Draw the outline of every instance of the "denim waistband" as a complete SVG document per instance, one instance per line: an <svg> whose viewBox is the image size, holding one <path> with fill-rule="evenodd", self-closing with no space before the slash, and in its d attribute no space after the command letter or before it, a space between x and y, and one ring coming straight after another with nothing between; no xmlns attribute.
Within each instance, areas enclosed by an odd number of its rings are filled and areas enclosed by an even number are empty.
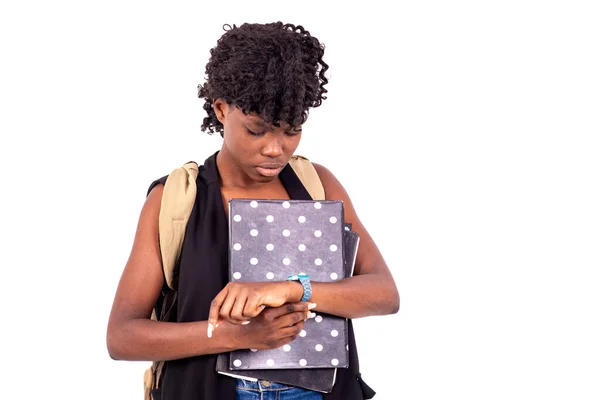
<svg viewBox="0 0 600 400"><path fill-rule="evenodd" d="M295 387L289 385L273 382L265 380L259 380L255 382L242 379L236 379L236 386L241 389L253 391L263 392L270 391L278 391L287 390Z"/></svg>

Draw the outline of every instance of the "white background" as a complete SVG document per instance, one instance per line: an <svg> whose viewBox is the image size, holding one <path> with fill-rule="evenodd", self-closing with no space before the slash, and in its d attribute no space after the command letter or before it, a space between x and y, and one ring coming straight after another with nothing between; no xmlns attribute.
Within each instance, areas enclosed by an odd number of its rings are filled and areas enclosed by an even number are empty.
<svg viewBox="0 0 600 400"><path fill-rule="evenodd" d="M330 64L329 98L310 114L299 152L328 167L346 187L360 216L382 250L401 292L401 311L396 315L355 320L363 377L378 393L375 399L600 399L600 291L599 252L600 14L594 1L456 1L360 2L304 1L300 2L14 1L0 5L0 114L2 190L0 213L3 300L1 356L3 398L142 399L142 371L149 364L111 361L105 347L106 322L117 282L129 253L139 213L149 183L189 159L201 161L220 147L221 138L201 133L202 101L195 96L209 53L227 23L282 21L302 25L326 44L325 60Z"/></svg>

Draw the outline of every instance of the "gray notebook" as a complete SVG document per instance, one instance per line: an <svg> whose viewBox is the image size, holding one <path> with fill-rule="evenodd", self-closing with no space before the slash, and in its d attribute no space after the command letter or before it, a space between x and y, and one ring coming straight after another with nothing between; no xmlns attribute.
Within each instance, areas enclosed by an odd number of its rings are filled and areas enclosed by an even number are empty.
<svg viewBox="0 0 600 400"><path fill-rule="evenodd" d="M333 389L336 379L337 368L288 369L264 369L236 371L230 371L230 353L221 353L218 356L215 370L219 373L237 378L253 381L260 379L287 384L325 393L330 393ZM352 276L355 264L360 239L357 233L353 231L351 224L346 223L344 226L344 260L345 278Z"/></svg>
<svg viewBox="0 0 600 400"><path fill-rule="evenodd" d="M230 229L230 281L284 281L290 274L307 273L313 281L332 282L348 276L348 267L345 263L343 254L345 225L343 219L343 203L339 201L269 200L232 199L229 203ZM293 369L348 367L347 334L347 319L317 312L317 318L306 320L302 334L288 345L276 349L264 350L237 350L230 353L228 370Z"/></svg>

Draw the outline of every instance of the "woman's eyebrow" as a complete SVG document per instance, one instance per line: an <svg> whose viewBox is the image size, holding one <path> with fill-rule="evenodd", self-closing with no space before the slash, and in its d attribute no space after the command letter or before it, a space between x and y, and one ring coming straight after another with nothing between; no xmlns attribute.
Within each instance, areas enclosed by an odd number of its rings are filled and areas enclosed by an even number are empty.
<svg viewBox="0 0 600 400"><path fill-rule="evenodd" d="M250 123L265 129L270 128L270 125L264 121L259 119L249 119L249 123Z"/></svg>

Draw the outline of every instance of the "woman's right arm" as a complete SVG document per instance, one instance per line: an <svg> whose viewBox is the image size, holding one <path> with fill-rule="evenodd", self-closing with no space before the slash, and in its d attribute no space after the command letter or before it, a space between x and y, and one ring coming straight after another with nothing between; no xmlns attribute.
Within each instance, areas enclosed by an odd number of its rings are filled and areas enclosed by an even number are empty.
<svg viewBox="0 0 600 400"><path fill-rule="evenodd" d="M234 350L238 327L233 325L224 325L219 335L209 339L206 334L208 325L206 321L182 323L158 322L151 319L151 314L163 285L164 278L158 239L158 222L163 186L158 184L149 194L142 209L132 249L119 283L114 300L107 327L107 347L111 358L125 360L171 360L205 354L212 354Z"/></svg>

